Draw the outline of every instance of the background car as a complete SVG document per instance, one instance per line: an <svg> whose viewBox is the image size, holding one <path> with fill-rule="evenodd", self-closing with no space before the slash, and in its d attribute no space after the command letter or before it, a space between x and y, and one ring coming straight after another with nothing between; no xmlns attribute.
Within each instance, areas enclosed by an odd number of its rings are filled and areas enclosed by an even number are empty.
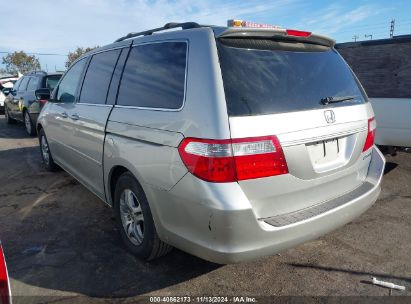
<svg viewBox="0 0 411 304"><path fill-rule="evenodd" d="M11 302L11 296L10 285L8 275L7 268L3 251L2 246L0 241L0 303L3 304L10 304Z"/></svg>
<svg viewBox="0 0 411 304"><path fill-rule="evenodd" d="M0 114L3 114L4 112L4 102L8 93L2 91L4 90L13 88L14 84L18 79L20 77L16 76L6 76L0 78Z"/></svg>
<svg viewBox="0 0 411 304"><path fill-rule="evenodd" d="M377 145L388 147L388 150L394 151L393 147L411 147L411 121L410 117L411 109L411 35L402 35L391 38L375 40L343 43L335 46L337 50L344 58L358 77L369 97L373 107L378 125L376 130L375 141Z"/></svg>
<svg viewBox="0 0 411 304"><path fill-rule="evenodd" d="M25 123L26 130L29 135L32 136L36 134L35 126L38 116L46 100L39 99L35 94L36 90L43 88L52 91L58 82L62 75L62 73L47 73L43 71L34 71L25 75L17 81L12 90L5 100L5 114L7 123L12 123L17 120Z"/></svg>

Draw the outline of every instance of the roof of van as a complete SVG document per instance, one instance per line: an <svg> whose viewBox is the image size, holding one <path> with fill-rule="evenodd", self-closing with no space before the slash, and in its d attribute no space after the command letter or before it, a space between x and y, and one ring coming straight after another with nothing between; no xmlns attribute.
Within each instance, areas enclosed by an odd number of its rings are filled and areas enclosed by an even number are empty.
<svg viewBox="0 0 411 304"><path fill-rule="evenodd" d="M286 29L278 27L228 27L209 25L203 25L193 22L186 22L184 23L168 23L161 27L134 33L130 33L116 40L115 42L123 41L132 38L151 35L155 33L161 34L162 31L179 28L182 30L201 28L211 28L217 38L224 37L244 37L279 38L303 41L333 47L336 41L325 36L303 31Z"/></svg>

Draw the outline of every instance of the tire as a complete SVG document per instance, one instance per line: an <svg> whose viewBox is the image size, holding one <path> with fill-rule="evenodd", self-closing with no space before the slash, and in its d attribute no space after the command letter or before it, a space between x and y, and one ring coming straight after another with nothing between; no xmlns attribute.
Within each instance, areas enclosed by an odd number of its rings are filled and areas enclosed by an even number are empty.
<svg viewBox="0 0 411 304"><path fill-rule="evenodd" d="M5 111L5 116L7 124L13 124L17 121L15 120L9 116L8 110L6 106L5 105L4 113Z"/></svg>
<svg viewBox="0 0 411 304"><path fill-rule="evenodd" d="M46 170L53 172L58 170L59 167L56 165L51 154L48 143L45 133L43 129L40 129L39 134L39 139L40 151L43 163Z"/></svg>
<svg viewBox="0 0 411 304"><path fill-rule="evenodd" d="M114 200L114 208L117 224L123 241L129 251L141 259L148 261L158 258L168 253L173 247L161 241L158 236L154 223L149 205L143 190L137 181L131 173L127 172L120 176L116 184Z"/></svg>
<svg viewBox="0 0 411 304"><path fill-rule="evenodd" d="M35 129L30 115L28 111L26 111L28 110L24 111L23 115L25 126L26 131L29 136L34 136L35 134Z"/></svg>

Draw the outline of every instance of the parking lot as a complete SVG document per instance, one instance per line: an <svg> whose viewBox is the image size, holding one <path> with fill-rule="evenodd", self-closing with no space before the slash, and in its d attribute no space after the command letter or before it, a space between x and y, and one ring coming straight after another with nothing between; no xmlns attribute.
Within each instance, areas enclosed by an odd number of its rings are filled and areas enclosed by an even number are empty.
<svg viewBox="0 0 411 304"><path fill-rule="evenodd" d="M382 193L375 205L355 221L319 239L276 255L251 262L224 266L210 263L175 249L167 256L150 263L141 262L126 251L118 235L111 209L65 172L49 173L42 169L37 139L26 136L23 125L7 125L4 116L0 117L0 236L5 252L10 274L12 292L18 301L19 296L50 296L50 301L56 298L66 300L102 301L101 298L119 297L128 299L142 295L208 295L219 296L308 295L312 296L361 295L388 295L388 290L371 284L372 277L406 286L406 292L393 291L393 295L411 295L411 154L403 152L393 157L388 155Z"/></svg>

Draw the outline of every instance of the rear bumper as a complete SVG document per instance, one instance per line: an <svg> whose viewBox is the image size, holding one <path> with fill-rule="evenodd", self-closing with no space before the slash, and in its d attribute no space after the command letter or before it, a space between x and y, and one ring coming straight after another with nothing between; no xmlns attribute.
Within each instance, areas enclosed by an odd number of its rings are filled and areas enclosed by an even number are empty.
<svg viewBox="0 0 411 304"><path fill-rule="evenodd" d="M384 158L377 148L373 146L372 157L367 176L362 186L333 200L314 206L312 210L302 210L297 213L280 215L273 218L257 219L245 195L239 191L233 191L235 185L229 184L220 184L214 187L195 178L188 174L164 197L156 197L156 201L163 202L155 205L155 221L161 239L176 247L207 260L222 264L239 262L273 254L286 249L316 238L353 220L369 208L377 199L380 192L380 186L385 164ZM203 200L198 202L200 192Z"/></svg>

